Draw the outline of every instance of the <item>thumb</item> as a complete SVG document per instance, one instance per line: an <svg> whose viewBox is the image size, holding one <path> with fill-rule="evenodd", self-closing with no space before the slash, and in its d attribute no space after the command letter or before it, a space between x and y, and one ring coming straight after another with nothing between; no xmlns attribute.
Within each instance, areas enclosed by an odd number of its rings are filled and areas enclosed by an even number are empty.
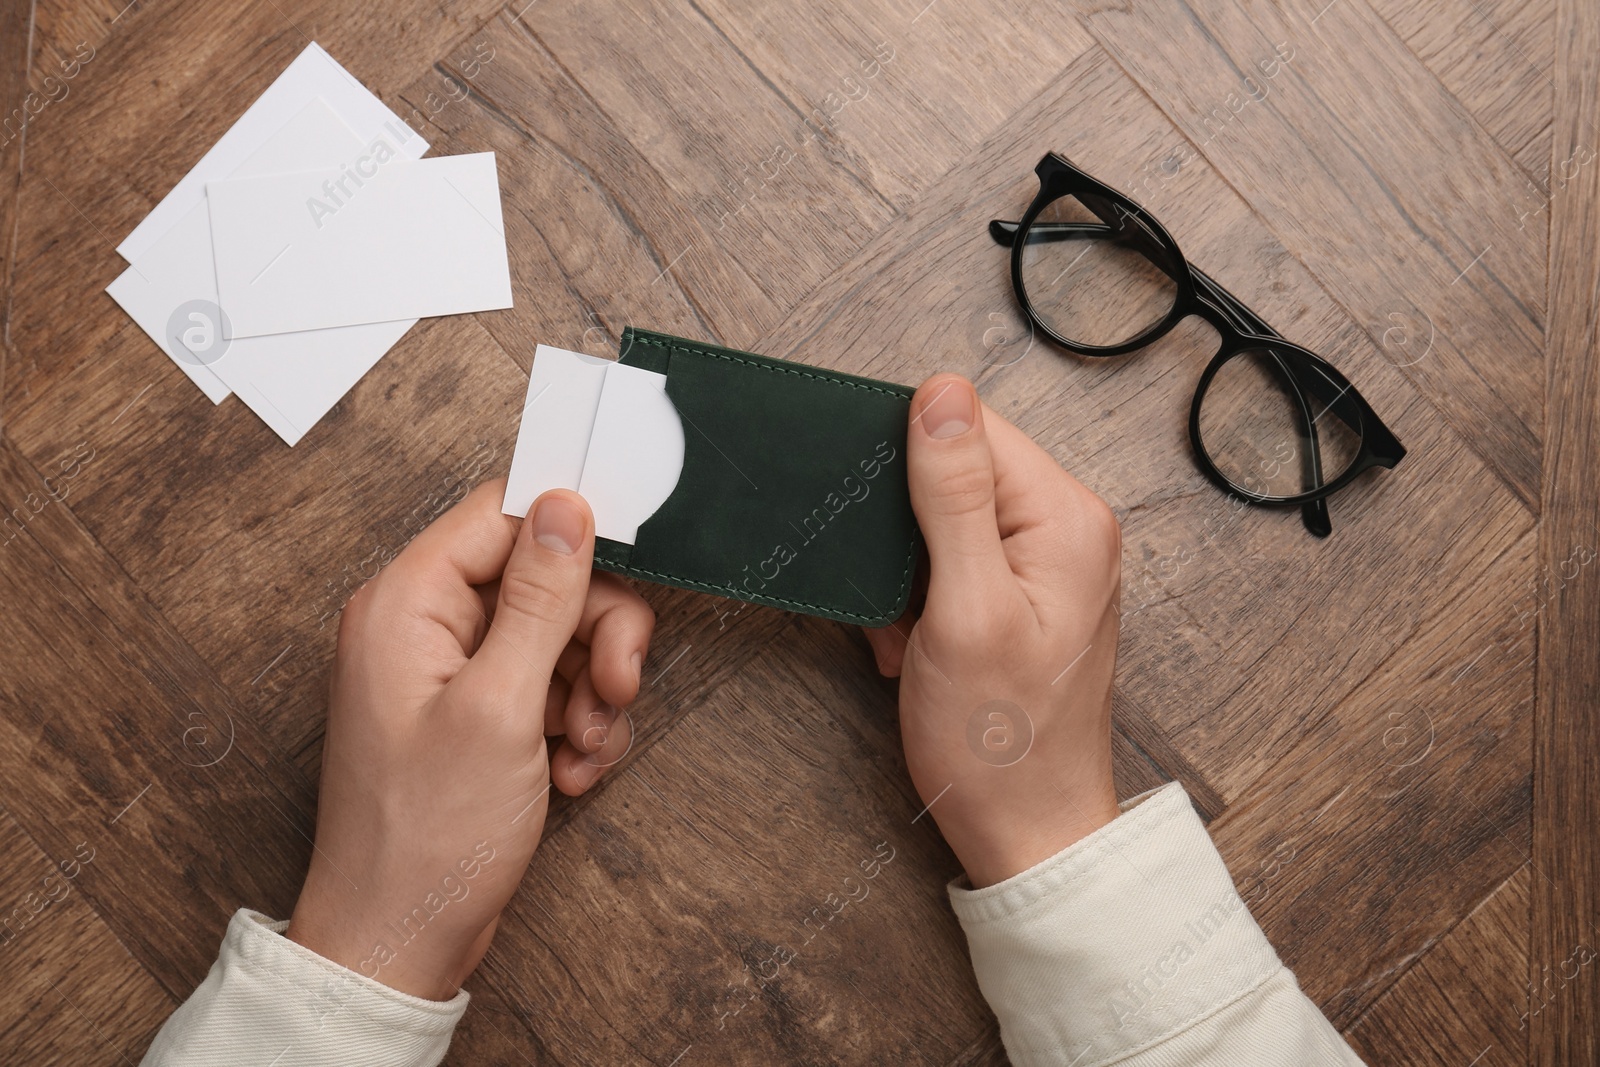
<svg viewBox="0 0 1600 1067"><path fill-rule="evenodd" d="M995 508L995 473L980 406L973 384L956 374L931 377L914 395L907 443L909 487L912 505L927 544L929 559L929 605L951 596L969 603L1012 582L1010 567L1002 549Z"/></svg>
<svg viewBox="0 0 1600 1067"><path fill-rule="evenodd" d="M500 581L497 604L490 628L472 661L472 669L515 691L524 705L537 708L544 697L558 658L579 624L589 584L593 555L593 519L584 498L568 490L552 490L537 498L519 532Z"/></svg>

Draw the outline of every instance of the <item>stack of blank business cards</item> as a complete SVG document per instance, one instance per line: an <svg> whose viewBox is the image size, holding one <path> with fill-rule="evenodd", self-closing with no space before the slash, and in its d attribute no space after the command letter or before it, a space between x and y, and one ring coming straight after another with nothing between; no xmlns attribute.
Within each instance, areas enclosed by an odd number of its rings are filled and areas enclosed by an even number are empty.
<svg viewBox="0 0 1600 1067"><path fill-rule="evenodd" d="M309 46L117 248L130 265L106 290L214 404L234 393L292 446L421 318L512 307L512 299L495 157L489 153L422 159L428 144L314 43Z"/></svg>

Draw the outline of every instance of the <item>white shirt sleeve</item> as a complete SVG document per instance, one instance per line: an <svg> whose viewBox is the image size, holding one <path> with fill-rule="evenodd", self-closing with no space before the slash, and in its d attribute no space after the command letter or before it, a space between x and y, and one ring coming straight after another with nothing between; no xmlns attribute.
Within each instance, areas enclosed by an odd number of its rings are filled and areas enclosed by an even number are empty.
<svg viewBox="0 0 1600 1067"><path fill-rule="evenodd" d="M1123 1067L1273 1067L1361 1063L1280 961L1238 895L1230 875L1180 784L1172 783L1125 802L1117 819L1053 857L1001 883L977 891L952 882L949 896L965 931L980 988L999 1021L1003 1040L1014 1067L1097 1067L1114 1063Z"/></svg>
<svg viewBox="0 0 1600 1067"><path fill-rule="evenodd" d="M465 1010L470 996L463 990L447 1003L410 996L334 963L280 935L288 925L243 908L232 917L218 958L204 981L165 1023L142 1062L145 1067L400 1067L434 1067L443 1059L454 1029Z"/></svg>

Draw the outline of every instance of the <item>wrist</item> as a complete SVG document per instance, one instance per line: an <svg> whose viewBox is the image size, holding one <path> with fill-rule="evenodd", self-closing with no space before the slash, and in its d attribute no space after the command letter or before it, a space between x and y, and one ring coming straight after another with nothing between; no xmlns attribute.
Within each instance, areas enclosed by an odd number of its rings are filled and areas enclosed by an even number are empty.
<svg viewBox="0 0 1600 1067"><path fill-rule="evenodd" d="M282 935L329 961L408 995L435 1001L448 1001L459 992L459 979L464 976L465 947L457 948L448 930L418 930L373 922L370 909L343 914L336 910L322 908L302 895Z"/></svg>
<svg viewBox="0 0 1600 1067"><path fill-rule="evenodd" d="M990 813L980 824L948 826L941 820L940 827L974 889L986 888L1029 870L1109 824L1119 815L1114 790L1108 787L1071 798L1059 797L1050 811L1021 814Z"/></svg>

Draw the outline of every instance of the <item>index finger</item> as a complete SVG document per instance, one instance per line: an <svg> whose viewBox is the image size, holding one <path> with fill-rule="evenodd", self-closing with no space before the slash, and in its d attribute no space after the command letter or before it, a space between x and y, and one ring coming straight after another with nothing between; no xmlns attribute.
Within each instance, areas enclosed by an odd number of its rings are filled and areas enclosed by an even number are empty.
<svg viewBox="0 0 1600 1067"><path fill-rule="evenodd" d="M995 513L1002 541L1014 572L1023 578L1037 577L1047 569L1074 588L1099 589L1105 573L1120 559L1120 552L1102 560L1096 547L1102 539L1093 533L1112 518L1105 503L1022 430L985 407L984 418L990 437L995 479ZM1073 553L1075 565L1063 569L1060 560L1062 550Z"/></svg>
<svg viewBox="0 0 1600 1067"><path fill-rule="evenodd" d="M499 578L510 556L520 521L499 511L505 488L504 477L480 484L415 537L380 574L381 598L388 610L402 611L445 627L458 641L465 656L471 654L489 625L481 601L473 588Z"/></svg>
<svg viewBox="0 0 1600 1067"><path fill-rule="evenodd" d="M1054 458L1023 431L984 404L984 422L989 434L995 478L995 505L997 522L1002 539L1048 524L1060 506L1060 487L1066 483L1081 486Z"/></svg>

